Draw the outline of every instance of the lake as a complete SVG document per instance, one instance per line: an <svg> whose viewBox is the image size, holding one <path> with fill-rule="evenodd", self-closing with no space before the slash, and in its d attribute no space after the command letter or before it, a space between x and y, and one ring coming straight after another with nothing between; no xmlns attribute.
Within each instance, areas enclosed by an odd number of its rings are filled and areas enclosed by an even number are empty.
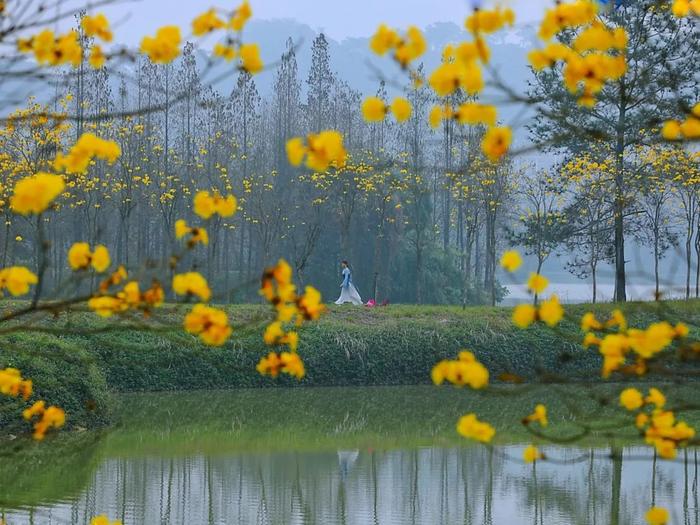
<svg viewBox="0 0 700 525"><path fill-rule="evenodd" d="M531 389L514 396L486 396L450 388L416 387L378 387L370 388L278 389L124 395L117 410L120 424L106 432L65 433L45 443L29 445L4 456L0 488L0 508L8 524L88 524L91 516L104 513L127 524L542 524L642 524L644 511L654 503L671 509L673 523L700 524L697 450L682 450L677 461L654 461L649 448L628 446L627 438L615 440L622 454L611 460L609 442L597 438L572 448L553 446L543 448L554 461L525 466L519 458L529 435L516 423L535 401L547 401L554 420L565 426L572 415L565 414L560 394L548 389ZM453 429L458 416L473 410L499 428L499 443L493 447L478 446L460 438ZM583 403L582 410L601 410Z"/></svg>

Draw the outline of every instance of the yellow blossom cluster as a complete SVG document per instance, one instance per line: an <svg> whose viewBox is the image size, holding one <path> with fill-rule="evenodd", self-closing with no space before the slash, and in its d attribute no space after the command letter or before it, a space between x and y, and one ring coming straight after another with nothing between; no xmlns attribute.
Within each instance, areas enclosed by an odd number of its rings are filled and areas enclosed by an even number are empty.
<svg viewBox="0 0 700 525"><path fill-rule="evenodd" d="M186 236L188 245L191 248L200 243L207 246L209 241L207 230L202 227L196 227L188 226L185 220L180 219L175 222L175 235L177 239L181 239Z"/></svg>
<svg viewBox="0 0 700 525"><path fill-rule="evenodd" d="M260 293L276 310L276 319L267 326L263 336L264 342L270 346L276 346L283 345L288 347L290 351L279 354L272 352L267 356L262 358L257 367L258 372L276 377L280 370L300 378L304 375L303 363L296 353L298 345L298 333L294 330L286 328L291 325L298 327L306 321L316 320L325 312L326 308L322 302L321 295L316 289L310 286L305 287L304 295L299 296L292 281L292 270L288 263L281 259L276 266L266 269L262 277Z"/></svg>
<svg viewBox="0 0 700 525"><path fill-rule="evenodd" d="M2 290L7 290L11 295L16 296L24 295L29 292L30 286L38 283L38 276L25 267L21 266L14 266L0 269L0 297L2 294Z"/></svg>
<svg viewBox="0 0 700 525"><path fill-rule="evenodd" d="M534 411L523 419L522 422L525 425L535 422L539 423L542 427L546 427L548 424L548 419L546 406L542 404L537 404L534 409Z"/></svg>
<svg viewBox="0 0 700 525"><path fill-rule="evenodd" d="M33 438L37 440L43 440L47 432L52 428L61 428L65 423L66 416L64 410L58 407L52 405L47 407L45 401L41 400L35 402L32 406L23 411L24 420L31 421L37 417L39 418L34 424Z"/></svg>
<svg viewBox="0 0 700 525"><path fill-rule="evenodd" d="M286 373L298 379L303 379L305 372L305 368L302 360L296 352L283 352L279 353L271 352L268 355L262 358L255 369L262 375L269 375L274 378L278 376L280 372Z"/></svg>
<svg viewBox="0 0 700 525"><path fill-rule="evenodd" d="M77 242L72 245L68 252L68 262L73 271L84 270L91 266L99 273L105 272L109 267L111 263L110 255L108 249L103 245L99 245L95 247L94 251L91 251L89 243L84 242Z"/></svg>
<svg viewBox="0 0 700 525"><path fill-rule="evenodd" d="M579 104L590 107L596 103L595 96L601 91L606 82L620 79L627 70L626 58L624 53L628 42L626 31L621 27L607 28L597 16L597 3L591 0L575 0L568 2L560 2L552 8L548 9L539 29L539 37L547 43L544 48L532 50L528 58L533 68L539 71L563 62L563 81L569 92L577 96ZM563 32L572 30L578 31L570 46L559 42L551 43L551 39Z"/></svg>
<svg viewBox="0 0 700 525"><path fill-rule="evenodd" d="M556 326L564 317L564 310L560 303L557 294L553 295L540 303L539 307L531 304L519 304L513 309L512 319L515 325L523 330L539 320L551 327Z"/></svg>
<svg viewBox="0 0 700 525"><path fill-rule="evenodd" d="M396 97L391 104L386 104L380 97L368 97L363 101L361 109L364 119L368 122L378 122L384 120L388 113L392 113L397 122L401 123L406 121L411 117L412 111L412 107L408 100L402 97Z"/></svg>
<svg viewBox="0 0 700 525"><path fill-rule="evenodd" d="M646 362L671 346L674 341L685 338L688 334L689 328L683 323L679 323L674 326L666 321L652 323L645 329L628 328L628 323L623 313L619 310L614 310L610 318L604 323L599 321L592 312L588 312L582 317L581 328L585 333L583 347L597 346L603 359L602 375L605 379L613 372L621 369L641 375L647 371ZM636 361L634 365L625 367L629 353L633 355ZM616 332L610 332L614 327Z"/></svg>
<svg viewBox="0 0 700 525"><path fill-rule="evenodd" d="M23 178L15 184L12 195L10 199L10 206L13 212L23 215L38 214L44 212L63 191L65 187L65 182L62 176L43 172Z"/></svg>
<svg viewBox="0 0 700 525"><path fill-rule="evenodd" d="M532 463L538 460L544 459L544 455L536 446L532 445L528 445L523 451L523 460L527 463Z"/></svg>
<svg viewBox="0 0 700 525"><path fill-rule="evenodd" d="M83 54L77 31L72 30L62 35L57 35L51 30L47 29L29 38L23 38L18 40L17 45L18 50L23 53L33 53L36 60L40 65L45 65L56 66L69 64L77 68L81 63Z"/></svg>
<svg viewBox="0 0 700 525"><path fill-rule="evenodd" d="M84 174L87 170L90 164L95 158L106 161L112 165L121 155L121 148L116 142L109 140L102 139L92 133L84 133L72 147L67 155L60 153L56 156L54 163L54 169L71 174Z"/></svg>
<svg viewBox="0 0 700 525"><path fill-rule="evenodd" d="M91 519L90 525L122 525L122 522L119 520L111 521L108 516L104 515L98 515Z"/></svg>
<svg viewBox="0 0 700 525"><path fill-rule="evenodd" d="M18 369L12 368L6 368L1 370L0 371L0 393L7 396L17 397L21 395L25 401L29 399L33 392L33 387L31 379L24 379Z"/></svg>
<svg viewBox="0 0 700 525"><path fill-rule="evenodd" d="M325 171L331 166L336 168L341 168L345 165L347 157L347 153L343 144L343 138L342 134L334 130L325 130L315 134L309 134L306 139L306 143L301 137L295 137L288 140L286 144L286 151L289 162L294 166L300 166L306 157L306 165L309 169L321 172Z"/></svg>
<svg viewBox="0 0 700 525"><path fill-rule="evenodd" d="M208 191L200 191L194 196L193 205L195 214L206 220L210 219L213 215L217 214L223 217L230 217L234 215L238 208L238 203L236 197L230 194L225 197L216 192L212 193Z"/></svg>
<svg viewBox="0 0 700 525"><path fill-rule="evenodd" d="M252 15L252 10L248 1L246 0L229 16L228 23L225 19L225 15L219 15L215 9L210 9L196 17L192 23L192 31L194 36L201 37L220 30L240 32ZM213 50L214 55L227 61L233 61L236 57L240 57L240 68L254 75L263 70L264 64L260 56L259 45L249 43L241 43L239 38L228 36L225 41L216 43Z"/></svg>
<svg viewBox="0 0 700 525"><path fill-rule="evenodd" d="M229 323L227 314L222 310L202 304L197 304L193 308L185 317L184 322L184 327L187 332L198 336L206 345L213 346L222 346L232 334L232 329Z"/></svg>
<svg viewBox="0 0 700 525"><path fill-rule="evenodd" d="M166 64L171 62L179 56L182 38L180 29L176 26L165 26L158 29L154 36L147 36L142 39L140 48L141 52L149 57L152 62L157 63Z"/></svg>
<svg viewBox="0 0 700 525"><path fill-rule="evenodd" d="M443 360L434 366L431 373L431 377L434 384L439 385L446 381L458 387L465 386L469 386L474 389L482 389L488 385L489 377L489 373L486 367L478 361L472 352L466 350L459 352L457 360Z"/></svg>
<svg viewBox="0 0 700 525"><path fill-rule="evenodd" d="M109 22L106 16L102 13L94 15L86 15L82 18L81 25L86 36L91 37L95 37L105 42L111 42L113 38L113 34L110 28Z"/></svg>
<svg viewBox="0 0 700 525"><path fill-rule="evenodd" d="M131 281L125 284L123 289L113 295L105 295L106 290L127 278L126 270L122 266L100 285L100 291L104 294L91 297L88 302L88 307L101 317L108 317L131 310L141 310L147 317L153 309L162 305L166 294L159 282L155 279L149 288L142 292L139 283L135 281Z"/></svg>
<svg viewBox="0 0 700 525"><path fill-rule="evenodd" d="M690 113L684 121L670 120L665 122L662 128L662 135L667 140L694 139L700 138L700 103L697 103L692 109Z"/></svg>
<svg viewBox="0 0 700 525"><path fill-rule="evenodd" d="M664 508L655 506L650 508L645 514L645 519L648 525L667 525L670 519L668 510Z"/></svg>
<svg viewBox="0 0 700 525"><path fill-rule="evenodd" d="M435 106L431 110L429 114L429 123L432 128L436 128L445 120L452 119L463 125L482 125L492 127L496 126L497 114L496 106L483 104L475 102L466 102L454 108L448 104Z"/></svg>
<svg viewBox="0 0 700 525"><path fill-rule="evenodd" d="M489 423L480 421L475 414L471 413L461 417L457 424L457 432L465 438L472 439L484 443L489 443L493 438L496 431Z"/></svg>
<svg viewBox="0 0 700 525"><path fill-rule="evenodd" d="M515 21L515 13L509 8L502 8L498 6L491 10L486 10L477 8L465 21L465 28L471 33L475 35L493 33L501 29L506 26L512 26Z"/></svg>
<svg viewBox="0 0 700 525"><path fill-rule="evenodd" d="M406 68L412 62L424 54L427 49L427 43L420 29L414 26L410 26L407 30L405 35L400 35L397 31L382 24L371 38L369 44L372 51L381 56L391 52L393 58L402 68Z"/></svg>
<svg viewBox="0 0 700 525"><path fill-rule="evenodd" d="M518 251L514 250L508 250L502 254L500 261L500 265L507 271L512 273L518 270L521 266L523 261Z"/></svg>
<svg viewBox="0 0 700 525"><path fill-rule="evenodd" d="M673 0L672 9L673 14L678 17L684 17L692 15L696 16L700 16L700 0Z"/></svg>
<svg viewBox="0 0 700 525"><path fill-rule="evenodd" d="M647 444L654 446L657 452L662 458L669 459L675 458L678 446L684 444L695 436L695 430L683 421L676 421L674 413L669 410L663 410L666 403L666 397L658 388L650 388L646 397L638 389L631 387L622 391L619 398L620 405L629 411L636 411L635 425L639 430L643 431Z"/></svg>
<svg viewBox="0 0 700 525"><path fill-rule="evenodd" d="M205 277L198 272L193 271L174 275L172 283L172 288L175 294L187 296L196 296L202 301L207 302L211 297L211 290Z"/></svg>

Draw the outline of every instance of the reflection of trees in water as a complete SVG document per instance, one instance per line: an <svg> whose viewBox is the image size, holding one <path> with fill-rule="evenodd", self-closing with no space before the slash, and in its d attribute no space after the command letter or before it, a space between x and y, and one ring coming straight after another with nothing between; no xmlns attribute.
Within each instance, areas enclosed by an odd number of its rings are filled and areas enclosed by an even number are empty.
<svg viewBox="0 0 700 525"><path fill-rule="evenodd" d="M688 450L683 463L631 461L626 455L614 454L612 460L601 448L584 457L585 461L569 465L539 463L535 466L509 461L486 447L470 447L458 449L421 449L394 451L348 451L340 453L290 453L247 455L118 458L107 460L96 470L88 488L72 503L50 508L51 521L37 520L42 523L84 523L89 515L104 511L126 523L176 524L195 523L383 524L387 523L488 525L529 523L537 525L636 523L653 498L660 505L672 507L683 525L698 525L698 483L696 450ZM550 455L564 458L582 455L580 450L553 449ZM518 457L522 447L512 447L508 453ZM49 509L36 509L43 516L49 516Z"/></svg>

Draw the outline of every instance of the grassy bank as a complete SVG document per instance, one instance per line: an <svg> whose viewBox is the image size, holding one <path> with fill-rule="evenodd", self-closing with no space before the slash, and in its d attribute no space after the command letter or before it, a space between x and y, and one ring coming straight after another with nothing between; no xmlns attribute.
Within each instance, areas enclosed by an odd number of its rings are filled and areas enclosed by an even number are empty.
<svg viewBox="0 0 700 525"><path fill-rule="evenodd" d="M322 320L303 329L299 351L306 363L307 377L299 383L284 376L276 380L259 376L255 371L256 362L267 351L260 337L269 312L262 307L248 306L230 307L231 318L238 328L229 345L219 349L206 348L178 330L164 334L110 330L115 321L106 323L87 311L38 322L32 330L0 338L3 349L1 366L16 366L35 381L38 395L67 408L73 424L93 426L109 419L109 390L123 392L278 386L334 386L428 384L431 367L441 359L452 357L462 348L470 348L490 370L494 379L504 372L516 374L526 380L545 373L553 380L584 380L599 376L600 359L596 352L583 350L577 343L581 338L577 320L591 306L580 305L566 308L572 316L555 332L540 325L521 331L511 324L509 308L400 306L370 309L353 307L333 308ZM631 303L624 307L632 325L644 325L661 317L689 322L696 326L700 321L700 301L668 303L662 313L655 304ZM11 402L0 406L0 421L4 426L16 422L18 405ZM603 318L613 305L597 305L595 309ZM164 315L176 324L182 315L171 310ZM47 335L36 330L49 330L57 333ZM81 334L59 335L77 331Z"/></svg>

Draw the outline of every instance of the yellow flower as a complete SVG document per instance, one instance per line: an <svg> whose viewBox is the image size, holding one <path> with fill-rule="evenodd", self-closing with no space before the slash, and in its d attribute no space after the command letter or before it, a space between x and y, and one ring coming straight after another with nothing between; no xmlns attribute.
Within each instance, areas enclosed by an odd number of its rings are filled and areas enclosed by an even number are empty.
<svg viewBox="0 0 700 525"><path fill-rule="evenodd" d="M25 267L19 266L13 266L0 270L0 289L6 289L11 295L16 296L24 295L28 293L31 285L34 285L38 283L38 276Z"/></svg>
<svg viewBox="0 0 700 525"><path fill-rule="evenodd" d="M407 30L404 38L399 40L395 48L394 58L402 67L406 67L410 62L420 57L427 50L427 43L420 29L414 26L410 26Z"/></svg>
<svg viewBox="0 0 700 525"><path fill-rule="evenodd" d="M213 52L214 56L220 57L229 62L235 59L237 55L235 48L231 46L218 43L213 47Z"/></svg>
<svg viewBox="0 0 700 525"><path fill-rule="evenodd" d="M211 297L211 291L205 278L199 272L188 272L186 273L174 275L172 286L174 292L178 295L194 295L198 297L203 301L208 301Z"/></svg>
<svg viewBox="0 0 700 525"><path fill-rule="evenodd" d="M7 368L0 370L0 393L7 396L17 397L21 394L25 401L29 399L33 392L32 381L27 379L23 379L20 371L15 368Z"/></svg>
<svg viewBox="0 0 700 525"><path fill-rule="evenodd" d="M433 381L437 386L446 380L454 385L458 387L469 386L474 389L482 389L488 385L489 377L489 373L485 366L476 360L475 356L471 352L465 351L460 352L458 360L442 360L434 366L431 375Z"/></svg>
<svg viewBox="0 0 700 525"><path fill-rule="evenodd" d="M630 411L633 411L641 408L644 402L643 397L641 392L635 388L627 388L621 392L620 397L620 405Z"/></svg>
<svg viewBox="0 0 700 525"><path fill-rule="evenodd" d="M366 122L378 122L384 120L388 109L384 101L377 97L368 97L363 101L361 111Z"/></svg>
<svg viewBox="0 0 700 525"><path fill-rule="evenodd" d="M344 167L347 157L347 153L343 145L343 136L339 132L332 130L326 130L316 134L309 134L307 138L307 143L305 146L302 139L297 137L288 140L286 144L287 155L289 160L292 165L300 165L303 159L306 155L306 164L309 169L319 172L323 172L332 164L339 168Z"/></svg>
<svg viewBox="0 0 700 525"><path fill-rule="evenodd" d="M460 105L456 111L456 119L460 124L469 125L476 125L481 124L493 127L496 124L497 112L495 107L491 105L486 105L473 102L468 102Z"/></svg>
<svg viewBox="0 0 700 525"><path fill-rule="evenodd" d="M306 286L304 295L300 298L299 297L298 306L306 320L316 320L326 311L326 307L322 302L322 298L320 292L312 286Z"/></svg>
<svg viewBox="0 0 700 525"><path fill-rule="evenodd" d="M106 271L109 267L111 263L109 251L105 246L101 245L96 246L94 252L91 251L88 243L78 242L72 245L68 252L68 261L71 268L74 271L87 269L91 264L98 273Z"/></svg>
<svg viewBox="0 0 700 525"><path fill-rule="evenodd" d="M302 163L305 156L308 151L302 139L298 137L287 140L286 146L286 151L289 163L294 166L298 166Z"/></svg>
<svg viewBox="0 0 700 525"><path fill-rule="evenodd" d="M280 355L280 359L282 363L282 371L298 379L302 379L305 374L304 364L299 356L296 352L282 352Z"/></svg>
<svg viewBox="0 0 700 525"><path fill-rule="evenodd" d="M675 16L680 17L685 17L690 15L691 11L696 16L700 16L700 0L674 0L672 7L672 11Z"/></svg>
<svg viewBox="0 0 700 525"><path fill-rule="evenodd" d="M69 174L85 173L92 159L97 158L113 164L121 154L121 150L119 146L116 142L102 139L91 133L84 133L73 146L67 155L58 154L54 163L55 170L64 170Z"/></svg>
<svg viewBox="0 0 700 525"><path fill-rule="evenodd" d="M252 16L252 10L248 1L244 0L240 6L236 10L234 14L229 22L229 26L232 30L237 31L241 31L244 27L247 22Z"/></svg>
<svg viewBox="0 0 700 525"><path fill-rule="evenodd" d="M532 272L530 275L527 283L527 287L531 292L539 294L543 292L547 287L549 283L547 278L537 273Z"/></svg>
<svg viewBox="0 0 700 525"><path fill-rule="evenodd" d="M591 312L587 312L581 319L581 331L588 332L592 330L601 330L603 327L601 323L596 319L595 314Z"/></svg>
<svg viewBox="0 0 700 525"><path fill-rule="evenodd" d="M193 201L194 211L196 214L206 220L210 218L216 213L223 217L229 217L236 213L237 209L237 200L234 196L230 194L224 197L216 193L212 195L209 191L199 191L195 196Z"/></svg>
<svg viewBox="0 0 700 525"><path fill-rule="evenodd" d="M564 315L564 309L560 304L557 295L552 295L550 298L542 302L539 311L539 318L549 326L554 327L560 322Z"/></svg>
<svg viewBox="0 0 700 525"><path fill-rule="evenodd" d="M528 445L523 451L523 458L526 463L530 463L534 462L543 458L543 454L533 445Z"/></svg>
<svg viewBox="0 0 700 525"><path fill-rule="evenodd" d="M108 269L111 263L109 251L106 247L102 245L97 245L92 255L91 263L93 267L98 273L102 273Z"/></svg>
<svg viewBox="0 0 700 525"><path fill-rule="evenodd" d="M513 323L519 328L524 329L528 327L535 322L537 315L537 310L532 304L519 304L514 308L512 316Z"/></svg>
<svg viewBox="0 0 700 525"><path fill-rule="evenodd" d="M404 122L410 118L412 113L412 109L411 105L407 99L400 97L396 97L393 101L390 108L395 118L399 123Z"/></svg>
<svg viewBox="0 0 700 525"><path fill-rule="evenodd" d="M459 434L466 438L472 439L484 443L489 443L493 438L495 434L495 429L488 423L479 421L475 414L471 413L461 417L457 424L457 430Z"/></svg>
<svg viewBox="0 0 700 525"><path fill-rule="evenodd" d="M68 261L72 270L79 270L87 268L89 266L91 257L91 252L89 244L84 242L77 242L72 245L68 252Z"/></svg>
<svg viewBox="0 0 700 525"><path fill-rule="evenodd" d="M649 416L645 413L641 412L636 416L635 421L635 425L638 429L642 429L647 425L649 421Z"/></svg>
<svg viewBox="0 0 700 525"><path fill-rule="evenodd" d="M530 415L526 416L524 421L528 423L533 422L539 422L541 426L546 427L548 424L547 411L546 406L542 404L538 404Z"/></svg>
<svg viewBox="0 0 700 525"><path fill-rule="evenodd" d="M486 33L492 33L500 29L506 25L513 25L515 18L514 12L509 8L503 9L499 7L492 10L482 9L475 9L473 13L465 20L465 28L473 34Z"/></svg>
<svg viewBox="0 0 700 525"><path fill-rule="evenodd" d="M184 219L176 220L175 227L175 235L178 240L185 236L189 235L188 246L191 247L198 243L208 245L209 240L207 230L201 227L189 227Z"/></svg>
<svg viewBox="0 0 700 525"><path fill-rule="evenodd" d="M644 400L645 402L650 404L654 404L657 409L663 408L666 403L666 398L661 391L656 388L651 387L648 394Z"/></svg>
<svg viewBox="0 0 700 525"><path fill-rule="evenodd" d="M65 187L63 176L40 172L35 175L26 177L18 181L15 185L13 193L10 199L10 207L14 212L22 215L37 214L44 212L63 191Z"/></svg>
<svg viewBox="0 0 700 525"><path fill-rule="evenodd" d="M667 525L669 518L669 512L665 508L657 507L651 507L645 514L645 519L649 525Z"/></svg>
<svg viewBox="0 0 700 525"><path fill-rule="evenodd" d="M65 413L61 408L54 406L50 406L46 408L42 407L36 409L36 413L31 416L40 415L41 417L34 425L33 439L38 440L43 440L47 431L52 428L58 429L65 424Z"/></svg>
<svg viewBox="0 0 700 525"><path fill-rule="evenodd" d="M108 520L110 519L105 515L98 515L100 516L93 517L89 525L122 525L122 522L118 520L112 521Z"/></svg>
<svg viewBox="0 0 700 525"><path fill-rule="evenodd" d="M29 421L35 417L43 414L46 408L46 404L44 400L39 400L34 402L31 406L23 410L23 418L27 421Z"/></svg>
<svg viewBox="0 0 700 525"><path fill-rule="evenodd" d="M431 110L429 114L429 122L430 126L434 129L438 127L444 118L446 117L445 112L445 108L441 106L434 106Z"/></svg>
<svg viewBox="0 0 700 525"><path fill-rule="evenodd" d="M102 50L102 48L98 45L93 45L89 59L90 66L95 69L99 69L103 67L106 61L106 57Z"/></svg>
<svg viewBox="0 0 700 525"><path fill-rule="evenodd" d="M675 329L675 336L678 338L684 338L688 336L689 332L689 328L685 323L681 322L680 322L676 324Z"/></svg>
<svg viewBox="0 0 700 525"><path fill-rule="evenodd" d="M155 63L169 63L179 56L180 52L181 36L180 29L176 26L165 26L157 30L155 37L145 36L141 43L141 52L149 56L150 60Z"/></svg>
<svg viewBox="0 0 700 525"><path fill-rule="evenodd" d="M92 37L96 37L106 42L111 42L113 38L113 35L110 29L109 22L104 14L98 14L93 16L87 15L83 17L81 24L86 36Z"/></svg>
<svg viewBox="0 0 700 525"><path fill-rule="evenodd" d="M491 127L486 133L483 139L481 146L483 152L492 162L496 162L502 158L507 152L512 141L512 130L508 127Z"/></svg>
<svg viewBox="0 0 700 525"><path fill-rule="evenodd" d="M259 47L257 44L244 44L240 46L239 53L241 61L241 67L248 72L252 74L255 74L261 71L265 67L261 59Z"/></svg>
<svg viewBox="0 0 700 525"><path fill-rule="evenodd" d="M212 8L195 18L192 23L192 31L194 36L202 36L212 32L225 26L225 22L217 15L216 11Z"/></svg>
<svg viewBox="0 0 700 525"><path fill-rule="evenodd" d="M662 135L664 139L669 140L676 140L682 137L681 129L681 123L675 120L671 120L664 123L662 129Z"/></svg>
<svg viewBox="0 0 700 525"><path fill-rule="evenodd" d="M582 346L585 348L589 348L591 346L595 346L600 345L601 341L595 334L588 332L590 333L586 333L582 342Z"/></svg>
<svg viewBox="0 0 700 525"><path fill-rule="evenodd" d="M115 297L107 296L92 297L88 302L88 307L101 317L110 317L116 313L125 311L128 307L124 302Z"/></svg>
<svg viewBox="0 0 700 525"><path fill-rule="evenodd" d="M370 47L373 52L379 55L384 55L390 50L395 48L401 40L401 38L397 32L383 24L382 23L370 40Z"/></svg>
<svg viewBox="0 0 700 525"><path fill-rule="evenodd" d="M212 346L222 346L227 341L233 331L229 325L227 314L224 311L201 304L198 304L185 316L184 323L185 330L189 333L199 336L202 341L207 345Z"/></svg>

